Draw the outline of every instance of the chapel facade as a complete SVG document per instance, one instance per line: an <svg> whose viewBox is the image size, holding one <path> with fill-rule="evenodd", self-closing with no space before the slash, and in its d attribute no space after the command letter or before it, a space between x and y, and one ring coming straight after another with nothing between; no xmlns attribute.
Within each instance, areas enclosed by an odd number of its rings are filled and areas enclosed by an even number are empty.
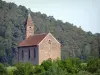
<svg viewBox="0 0 100 75"><path fill-rule="evenodd" d="M59 58L61 58L61 46L57 39L50 33L44 33L38 34L34 34L34 24L31 17L30 12L28 15L26 27L26 37L24 41L23 39L23 41L19 43L18 50L18 54L17 58L18 62L29 62L35 65L39 65L40 64L45 60L50 59L54 59L52 60Z"/></svg>

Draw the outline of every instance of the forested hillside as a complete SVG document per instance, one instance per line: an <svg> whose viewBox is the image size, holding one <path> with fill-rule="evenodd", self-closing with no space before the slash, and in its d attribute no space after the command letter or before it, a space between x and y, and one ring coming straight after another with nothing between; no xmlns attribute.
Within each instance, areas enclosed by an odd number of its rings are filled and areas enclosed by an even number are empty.
<svg viewBox="0 0 100 75"><path fill-rule="evenodd" d="M54 16L47 16L46 14L42 14L39 12L33 12L31 10L31 15L34 23L35 25L35 33L45 33L50 32L58 39L61 44L62 50L61 49L62 59L66 59L68 57L78 57L82 59L85 59L91 56L95 57L99 57L100 55L100 35L99 33L93 34L90 32L86 32L84 31L80 28L75 26L75 25L68 23L69 22L64 23L60 20L56 20L52 17ZM4 63L6 62L10 64L11 64L14 53L16 53L15 48L19 45L17 44L25 38L25 28L27 17L28 11L29 10L25 8L27 7L21 6L23 5L17 6L16 4L12 3L7 3L4 1L0 0L0 62Z"/></svg>

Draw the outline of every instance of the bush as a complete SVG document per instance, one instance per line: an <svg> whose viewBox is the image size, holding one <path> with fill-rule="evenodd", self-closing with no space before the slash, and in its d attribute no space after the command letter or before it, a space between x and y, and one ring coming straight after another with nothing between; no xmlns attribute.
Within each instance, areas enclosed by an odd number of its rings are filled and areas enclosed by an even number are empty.
<svg viewBox="0 0 100 75"><path fill-rule="evenodd" d="M7 75L7 70L5 66L4 65L0 63L0 75Z"/></svg>
<svg viewBox="0 0 100 75"><path fill-rule="evenodd" d="M65 68L68 72L69 73L78 73L81 69L81 65L82 61L80 59L76 58L68 58L68 59L64 61L64 64Z"/></svg>
<svg viewBox="0 0 100 75"><path fill-rule="evenodd" d="M86 71L80 71L80 72L76 74L78 75L92 75L92 74Z"/></svg>
<svg viewBox="0 0 100 75"><path fill-rule="evenodd" d="M99 68L100 70L100 58L94 58L96 59L89 60L87 64L87 70L92 73L95 73Z"/></svg>
<svg viewBox="0 0 100 75"><path fill-rule="evenodd" d="M13 74L16 75L33 75L33 65L29 63L20 63L16 65L16 70L14 70Z"/></svg>
<svg viewBox="0 0 100 75"><path fill-rule="evenodd" d="M81 63L81 70L85 71L87 67L87 63Z"/></svg>
<svg viewBox="0 0 100 75"><path fill-rule="evenodd" d="M92 59L87 62L89 63L84 63L80 60L76 58L69 58L66 60L61 61L63 60L50 60L50 59L45 61L40 65L33 66L32 64L28 63L21 63L17 64L13 67L7 67L7 68L2 64L0 64L0 75L100 75L100 58Z"/></svg>
<svg viewBox="0 0 100 75"><path fill-rule="evenodd" d="M40 65L43 66L46 71L50 68L51 65L52 67L52 60L50 59L44 61L42 61L44 62Z"/></svg>
<svg viewBox="0 0 100 75"><path fill-rule="evenodd" d="M7 66L7 71L8 75L13 75L14 70L16 70L16 67L13 67L9 66L8 68Z"/></svg>
<svg viewBox="0 0 100 75"><path fill-rule="evenodd" d="M48 72L47 70L44 75L66 75L67 73L68 72L60 68L56 62L55 61L52 63L52 66L50 66L49 70L48 68Z"/></svg>
<svg viewBox="0 0 100 75"><path fill-rule="evenodd" d="M34 67L34 74L40 74L45 72L44 68L45 67L41 66L38 65Z"/></svg>
<svg viewBox="0 0 100 75"><path fill-rule="evenodd" d="M52 61L55 62L58 66L58 67L64 70L65 70L64 66L65 67L64 61L62 60L56 59L58 60Z"/></svg>
<svg viewBox="0 0 100 75"><path fill-rule="evenodd" d="M100 69L99 68L96 72L96 73L93 74L95 75L100 75Z"/></svg>

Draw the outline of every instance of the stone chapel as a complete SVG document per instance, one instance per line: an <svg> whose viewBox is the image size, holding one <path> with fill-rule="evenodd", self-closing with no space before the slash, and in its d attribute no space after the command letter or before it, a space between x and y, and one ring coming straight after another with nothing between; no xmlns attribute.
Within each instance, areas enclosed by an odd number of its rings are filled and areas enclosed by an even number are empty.
<svg viewBox="0 0 100 75"><path fill-rule="evenodd" d="M33 65L37 65L41 64L44 60L50 59L54 59L52 60L59 58L61 58L61 45L58 41L51 33L47 33L35 34L34 31L34 27L35 27L30 14L29 12L28 15L26 27L26 37L24 41L23 39L23 41L19 43L18 50L18 54L17 58L18 62L29 62L33 64Z"/></svg>

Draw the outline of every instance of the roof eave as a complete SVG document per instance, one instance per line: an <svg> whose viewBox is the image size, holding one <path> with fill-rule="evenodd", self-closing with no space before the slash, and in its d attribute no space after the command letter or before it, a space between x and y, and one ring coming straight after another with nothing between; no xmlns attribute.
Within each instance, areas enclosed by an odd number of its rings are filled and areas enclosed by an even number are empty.
<svg viewBox="0 0 100 75"><path fill-rule="evenodd" d="M28 46L18 46L18 48L27 47L36 47L38 45L32 45Z"/></svg>

